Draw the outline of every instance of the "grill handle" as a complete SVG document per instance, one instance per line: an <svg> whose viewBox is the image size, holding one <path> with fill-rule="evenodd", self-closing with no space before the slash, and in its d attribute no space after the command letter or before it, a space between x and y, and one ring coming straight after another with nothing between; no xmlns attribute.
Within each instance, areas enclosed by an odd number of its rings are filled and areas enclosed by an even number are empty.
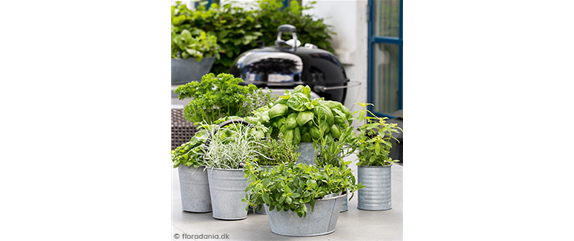
<svg viewBox="0 0 574 241"><path fill-rule="evenodd" d="M314 89L315 92L324 92L329 90L342 89L348 88L351 87L355 87L361 85L361 82L357 81L349 80L347 83L352 85L341 86L329 87L319 85L315 85L313 89Z"/></svg>
<svg viewBox="0 0 574 241"><path fill-rule="evenodd" d="M279 47L286 45L286 42L283 40L281 38L283 32L290 32L294 41L293 52L295 52L297 48L297 42L296 27L292 25L288 24L283 24L278 27L278 34L277 39L275 42L275 44Z"/></svg>

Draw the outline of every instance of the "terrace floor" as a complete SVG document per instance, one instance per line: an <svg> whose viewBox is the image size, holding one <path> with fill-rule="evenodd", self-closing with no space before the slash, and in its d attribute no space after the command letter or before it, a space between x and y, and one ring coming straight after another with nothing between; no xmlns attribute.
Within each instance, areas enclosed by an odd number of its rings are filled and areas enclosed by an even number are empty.
<svg viewBox="0 0 574 241"><path fill-rule="evenodd" d="M290 237L275 234L271 232L270 226L266 215L249 213L246 219L237 221L226 221L214 219L211 213L191 213L182 211L179 185L178 172L175 167L172 172L172 240L181 240L185 238L181 234L196 235L228 235L228 240L402 240L403 236L403 166L395 163L392 167L392 209L385 211L365 211L357 209L357 193L348 203L348 211L340 213L335 230L332 234L310 237ZM357 166L351 163L350 167L354 172L357 177ZM350 155L345 161L356 160L356 155ZM180 235L178 239L175 238L176 234ZM184 239L188 241L197 239Z"/></svg>

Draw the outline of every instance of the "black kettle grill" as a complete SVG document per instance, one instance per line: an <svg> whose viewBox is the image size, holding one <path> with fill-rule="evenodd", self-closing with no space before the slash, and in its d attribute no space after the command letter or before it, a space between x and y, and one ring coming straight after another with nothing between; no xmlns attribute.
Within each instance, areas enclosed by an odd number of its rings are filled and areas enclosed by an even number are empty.
<svg viewBox="0 0 574 241"><path fill-rule="evenodd" d="M273 89L293 89L298 85L308 85L318 96L323 97L327 100L332 100L344 103L346 95L346 88L359 85L361 83L347 79L345 71L338 59L331 53L322 49L318 49L315 45L307 43L304 47L299 47L299 42L296 35L296 27L286 24L278 27L278 36L275 42L276 46L253 49L241 54L235 61L230 69L230 73L239 78L244 80L243 84L253 84L259 87ZM288 41L281 40L281 36L283 32L288 32L292 33L292 39ZM349 85L353 81L353 85Z"/></svg>

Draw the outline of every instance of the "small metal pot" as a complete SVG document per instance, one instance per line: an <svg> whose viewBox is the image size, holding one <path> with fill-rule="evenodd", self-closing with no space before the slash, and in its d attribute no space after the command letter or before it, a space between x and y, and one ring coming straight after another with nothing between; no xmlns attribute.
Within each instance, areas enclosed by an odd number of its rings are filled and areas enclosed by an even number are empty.
<svg viewBox="0 0 574 241"><path fill-rule="evenodd" d="M180 188L182 207L183 210L189 212L208 212L212 211L208 179L206 171L203 171L204 167L195 168L192 166L189 167L181 163L178 167L178 171L180 184Z"/></svg>
<svg viewBox="0 0 574 241"><path fill-rule="evenodd" d="M288 236L315 236L329 234L334 232L342 204L347 195L346 194L333 197L320 199L315 201L314 211L311 211L310 205L306 204L308 211L305 217L300 217L293 211L281 211L273 210L271 212L266 204L265 207L272 232L276 234Z"/></svg>
<svg viewBox="0 0 574 241"><path fill-rule="evenodd" d="M240 200L246 196L245 189L248 184L248 180L244 177L244 173L243 169L225 169L213 168L211 169L207 169L212 207L213 216L215 219L230 220L239 220L247 218L247 212L246 208L248 204Z"/></svg>
<svg viewBox="0 0 574 241"><path fill-rule="evenodd" d="M358 182L364 184L365 188L358 190L358 209L365 210L379 211L391 209L391 165L386 166L358 166Z"/></svg>

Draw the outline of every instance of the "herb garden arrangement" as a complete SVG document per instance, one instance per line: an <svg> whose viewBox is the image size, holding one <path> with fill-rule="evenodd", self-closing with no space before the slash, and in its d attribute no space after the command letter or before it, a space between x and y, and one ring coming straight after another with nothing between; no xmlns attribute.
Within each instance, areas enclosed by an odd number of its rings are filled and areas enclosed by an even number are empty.
<svg viewBox="0 0 574 241"><path fill-rule="evenodd" d="M353 113L340 102L311 97L310 86L300 85L278 97L251 84L245 85L242 79L227 73L235 60L240 54L262 45L274 45L279 25L289 23L293 33L296 29L301 43L311 43L324 50L335 52L329 41L333 33L323 20L302 12L313 8L314 1L303 7L295 0L285 7L283 1L271 0L259 0L255 3L230 2L223 5L213 4L207 8L204 3L192 10L178 0L171 8L172 98L177 95L180 100L188 99L189 103L184 106L183 117L199 129L189 140L171 152L172 166L178 170L183 211L195 213L212 212L212 218L224 220L244 220L250 208L255 208L267 215L273 233L290 236L315 236L334 232L339 213L347 210L347 201L357 192L359 210L391 210L390 181L390 166L395 162L390 156L393 134L402 131L396 124L387 123L387 119L377 117L366 108L372 104L360 103L362 110ZM204 61L200 71L193 69L186 64ZM356 161L358 177L348 165ZM179 64L190 72L179 74ZM348 160L352 154L356 154L357 160ZM285 40L288 36L279 35Z"/></svg>

